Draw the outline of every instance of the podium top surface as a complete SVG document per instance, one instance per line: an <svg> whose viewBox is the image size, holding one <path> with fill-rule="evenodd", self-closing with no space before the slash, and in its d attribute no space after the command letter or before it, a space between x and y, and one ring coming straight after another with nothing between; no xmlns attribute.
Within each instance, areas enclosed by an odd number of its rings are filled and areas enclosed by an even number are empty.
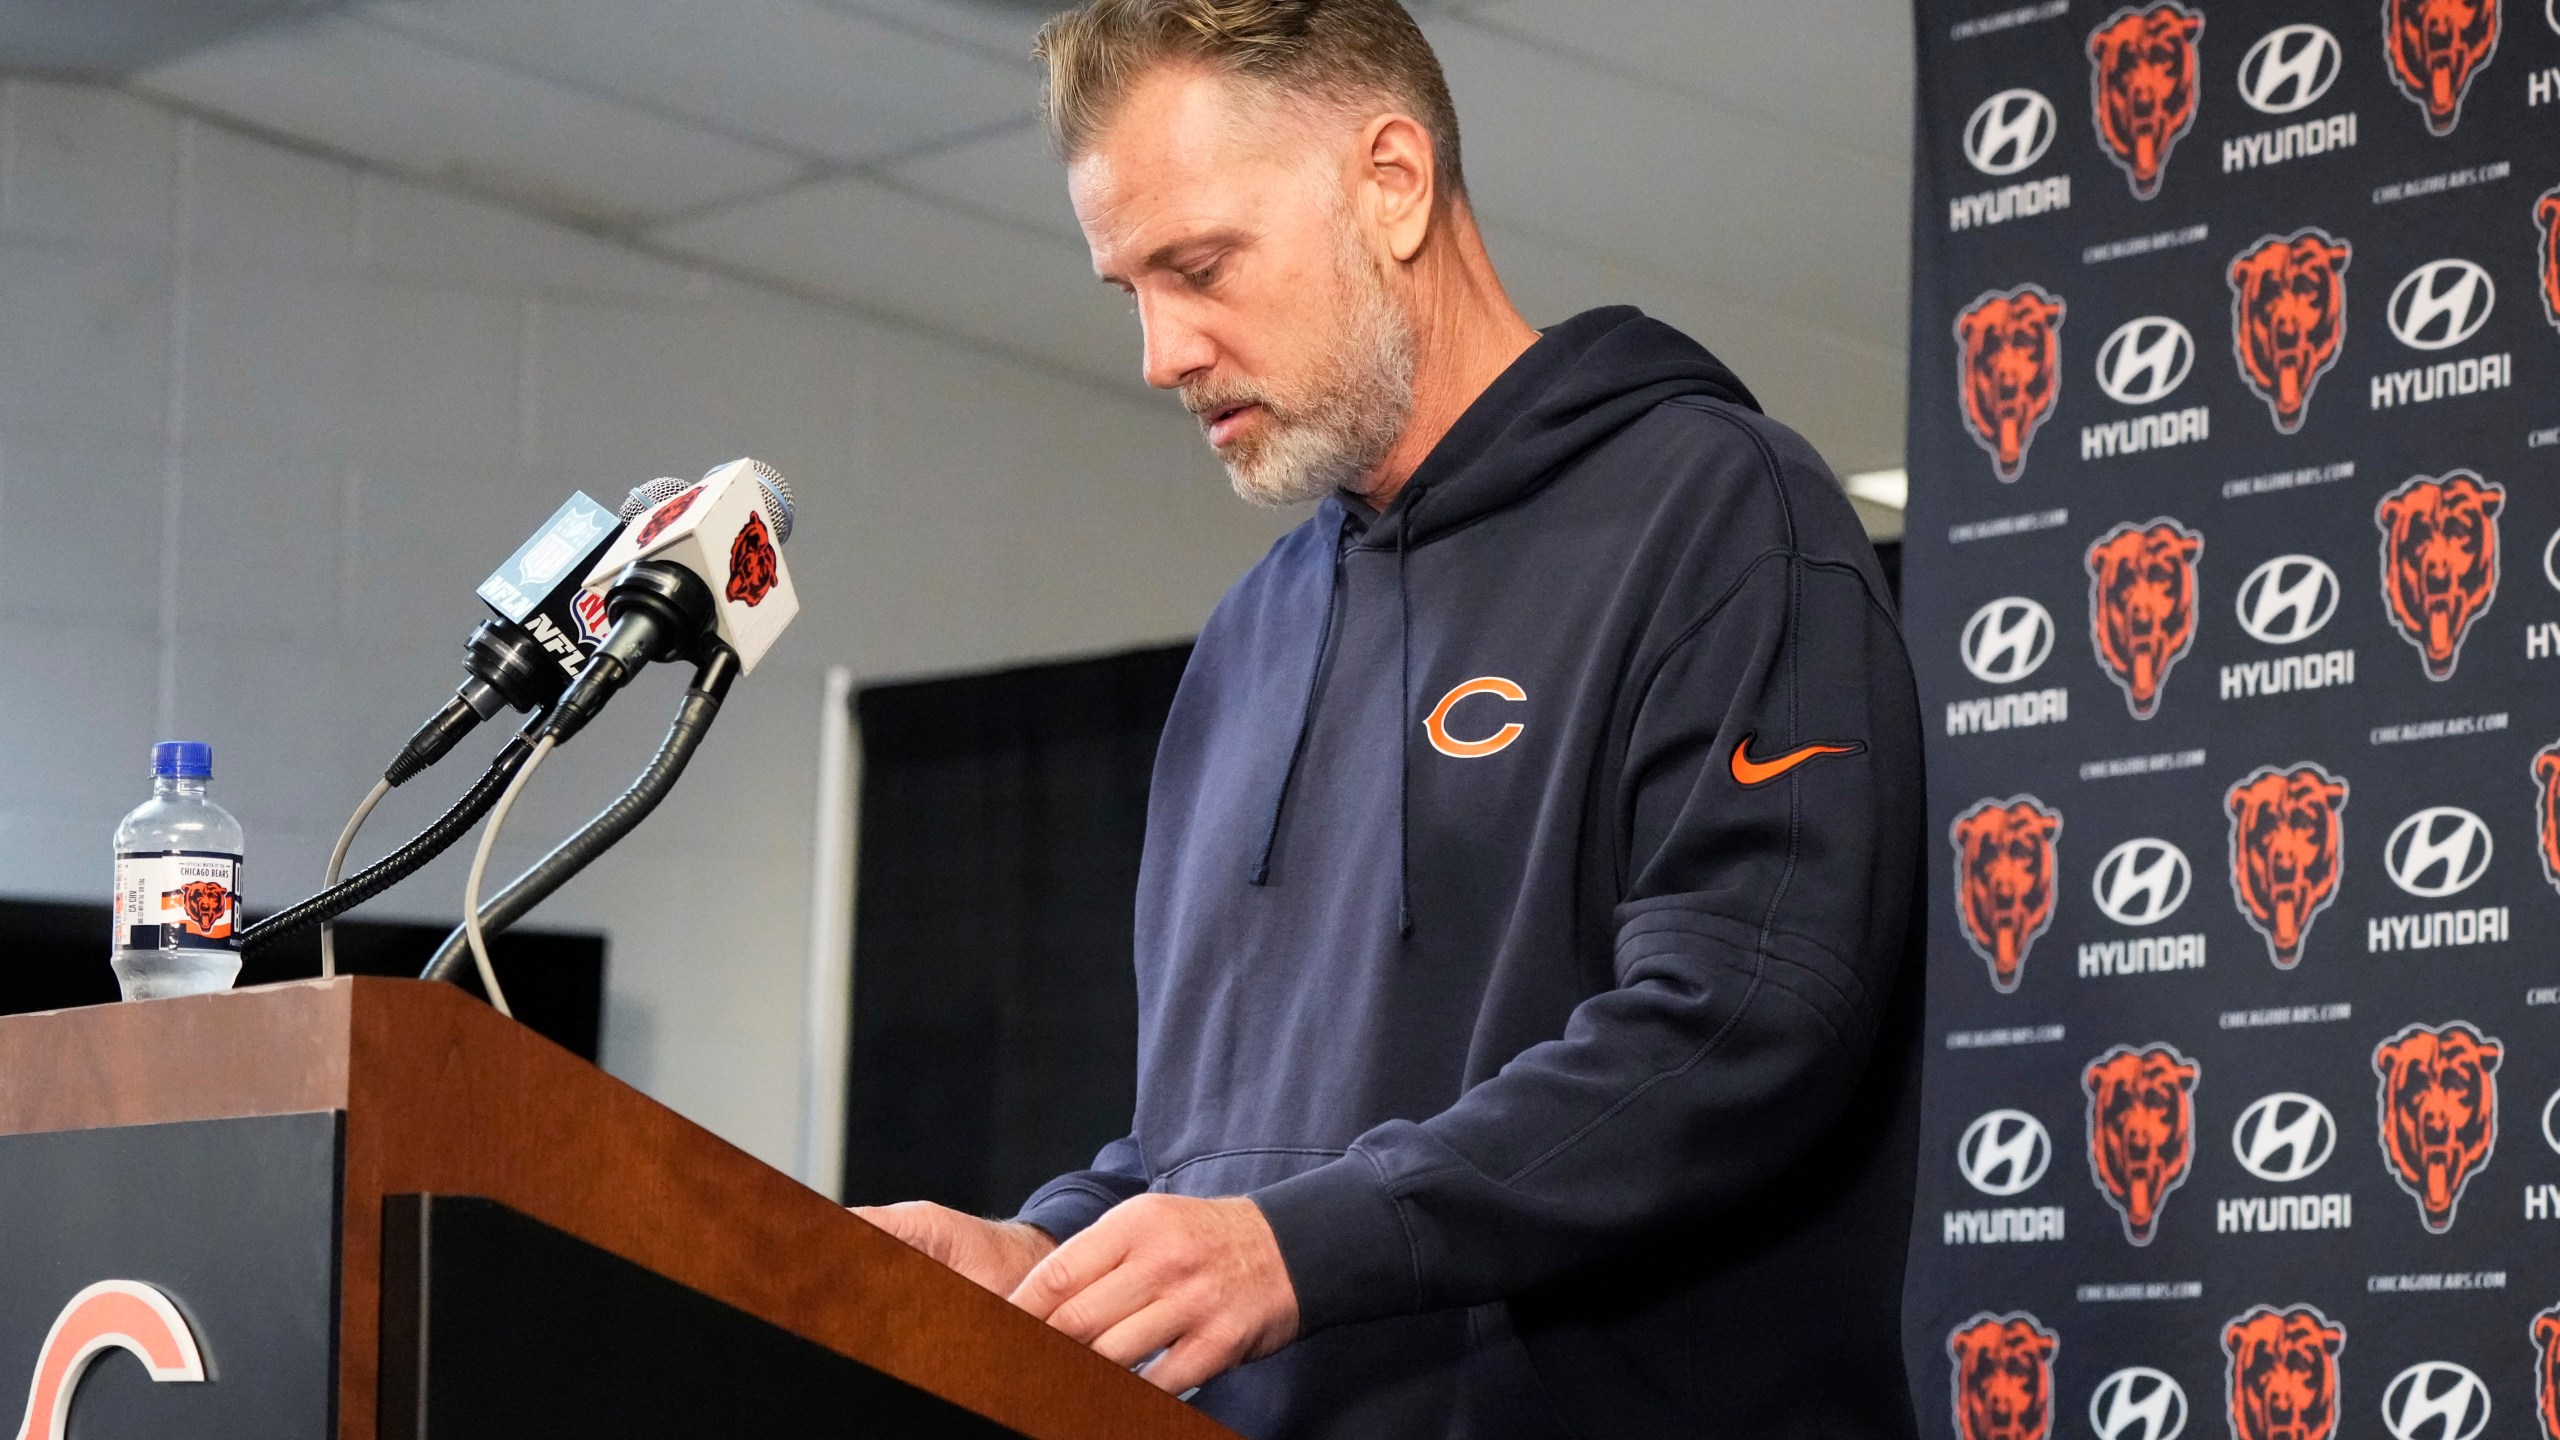
<svg viewBox="0 0 2560 1440"><path fill-rule="evenodd" d="M0 1018L0 1136L332 1110L344 1114L339 1434L373 1440L384 1197L417 1193L482 1196L1040 1440L1232 1437L1228 1431L693 1123L448 985L355 976L184 998Z"/></svg>

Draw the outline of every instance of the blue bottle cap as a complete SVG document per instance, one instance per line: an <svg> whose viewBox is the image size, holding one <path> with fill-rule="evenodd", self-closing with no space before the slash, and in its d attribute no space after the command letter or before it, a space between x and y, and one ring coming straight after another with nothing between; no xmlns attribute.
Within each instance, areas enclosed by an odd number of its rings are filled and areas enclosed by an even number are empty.
<svg viewBox="0 0 2560 1440"><path fill-rule="evenodd" d="M152 754L152 773L155 778L209 778L212 774L211 746L203 742L169 741L155 744Z"/></svg>

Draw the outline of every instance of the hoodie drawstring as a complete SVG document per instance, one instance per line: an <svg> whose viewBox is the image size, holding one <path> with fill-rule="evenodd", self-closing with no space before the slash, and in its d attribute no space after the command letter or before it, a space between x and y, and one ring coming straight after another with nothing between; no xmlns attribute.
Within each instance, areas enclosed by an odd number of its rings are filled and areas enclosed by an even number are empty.
<svg viewBox="0 0 2560 1440"><path fill-rule="evenodd" d="M1410 737L1407 731L1412 711L1410 672L1411 609L1407 559L1412 516L1423 496L1418 489L1407 501L1397 533L1397 578L1399 605L1399 699L1397 741L1399 756L1398 822L1398 934L1409 938L1413 930L1408 857L1409 819Z"/></svg>
<svg viewBox="0 0 2560 1440"><path fill-rule="evenodd" d="M1333 556L1322 620L1318 631L1299 723L1284 772L1275 796L1264 842L1248 873L1248 884L1258 887L1267 885L1270 865L1285 807L1308 738L1330 641L1344 566L1344 533L1338 530L1333 547ZM1342 531L1349 529L1347 517Z"/></svg>

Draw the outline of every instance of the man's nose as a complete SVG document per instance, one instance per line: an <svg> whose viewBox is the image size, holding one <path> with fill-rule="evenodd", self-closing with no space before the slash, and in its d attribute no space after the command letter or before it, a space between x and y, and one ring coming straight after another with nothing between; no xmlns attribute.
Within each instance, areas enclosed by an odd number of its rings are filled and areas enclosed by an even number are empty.
<svg viewBox="0 0 2560 1440"><path fill-rule="evenodd" d="M1140 300L1143 353L1143 378L1153 388L1168 389L1178 388L1187 378L1210 369L1215 360L1215 348L1199 328L1186 322L1171 306Z"/></svg>

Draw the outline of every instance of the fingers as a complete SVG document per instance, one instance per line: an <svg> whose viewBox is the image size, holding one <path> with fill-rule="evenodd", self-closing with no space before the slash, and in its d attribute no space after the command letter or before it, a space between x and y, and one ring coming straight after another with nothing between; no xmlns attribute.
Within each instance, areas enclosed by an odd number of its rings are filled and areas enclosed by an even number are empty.
<svg viewBox="0 0 2560 1440"><path fill-rule="evenodd" d="M1122 1264L1142 1226L1115 1220L1120 1212L1115 1210L1080 1234L1057 1247L1031 1269L1011 1294L1011 1302L1041 1320L1050 1320L1061 1305Z"/></svg>
<svg viewBox="0 0 2560 1440"><path fill-rule="evenodd" d="M884 1206L852 1208L851 1213L884 1230L908 1245L947 1263L951 1228L947 1221L956 1214L932 1202L913 1201Z"/></svg>
<svg viewBox="0 0 2560 1440"><path fill-rule="evenodd" d="M1088 1344L1096 1353L1126 1369L1177 1342L1189 1327L1188 1318L1179 1307L1163 1302L1148 1305L1114 1324Z"/></svg>
<svg viewBox="0 0 2560 1440"><path fill-rule="evenodd" d="M1214 1326L1187 1333L1140 1373L1142 1379L1177 1397L1222 1373L1245 1358L1242 1343Z"/></svg>

